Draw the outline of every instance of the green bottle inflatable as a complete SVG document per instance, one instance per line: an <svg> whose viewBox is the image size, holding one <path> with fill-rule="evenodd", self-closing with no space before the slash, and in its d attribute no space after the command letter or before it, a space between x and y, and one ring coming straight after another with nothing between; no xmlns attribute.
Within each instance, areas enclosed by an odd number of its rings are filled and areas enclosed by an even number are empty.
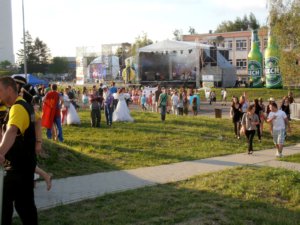
<svg viewBox="0 0 300 225"><path fill-rule="evenodd" d="M283 84L282 83L282 77L280 72L279 63L279 58L280 60L279 53L279 49L276 43L276 42L275 38L271 35L271 31L268 36L268 44L264 54L265 60L265 66L266 86L267 88L276 89L282 88Z"/></svg>
<svg viewBox="0 0 300 225"><path fill-rule="evenodd" d="M260 51L258 35L257 30L253 30L252 33L252 38L251 49L248 55L248 77L252 82L252 87L254 88L258 88L262 87L262 79L261 81L262 75L263 56L262 53Z"/></svg>

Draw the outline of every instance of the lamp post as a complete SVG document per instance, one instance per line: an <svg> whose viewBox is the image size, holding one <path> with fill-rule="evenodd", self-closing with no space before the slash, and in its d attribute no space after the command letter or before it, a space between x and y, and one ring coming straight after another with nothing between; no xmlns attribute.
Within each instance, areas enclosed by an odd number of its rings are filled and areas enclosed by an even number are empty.
<svg viewBox="0 0 300 225"><path fill-rule="evenodd" d="M22 9L23 25L23 41L24 57L24 72L26 80L27 80L27 64L26 49L26 45L25 30L25 23L24 8L24 0L22 0Z"/></svg>

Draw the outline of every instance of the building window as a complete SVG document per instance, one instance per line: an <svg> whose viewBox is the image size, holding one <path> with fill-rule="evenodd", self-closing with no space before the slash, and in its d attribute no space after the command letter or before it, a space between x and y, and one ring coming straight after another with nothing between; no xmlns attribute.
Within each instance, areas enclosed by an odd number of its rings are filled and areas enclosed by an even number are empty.
<svg viewBox="0 0 300 225"><path fill-rule="evenodd" d="M232 50L232 41L227 41L226 44L226 48L229 48L227 49Z"/></svg>
<svg viewBox="0 0 300 225"><path fill-rule="evenodd" d="M236 50L247 50L247 41L245 40L237 40L236 43Z"/></svg>
<svg viewBox="0 0 300 225"><path fill-rule="evenodd" d="M228 61L231 65L232 63L232 59L229 59Z"/></svg>
<svg viewBox="0 0 300 225"><path fill-rule="evenodd" d="M246 69L247 67L247 60L245 59L237 59L236 62L236 68L239 69Z"/></svg>

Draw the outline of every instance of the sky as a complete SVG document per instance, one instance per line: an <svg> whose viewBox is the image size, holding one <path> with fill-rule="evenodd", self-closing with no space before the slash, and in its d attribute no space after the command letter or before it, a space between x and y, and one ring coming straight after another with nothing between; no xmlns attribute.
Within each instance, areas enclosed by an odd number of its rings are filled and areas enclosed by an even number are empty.
<svg viewBox="0 0 300 225"><path fill-rule="evenodd" d="M37 37L47 44L52 56L76 56L76 47L86 46L84 47L94 46L96 49L100 49L101 44L122 43L126 42L133 43L137 37L142 36L145 32L150 40L155 42L174 38L173 32L177 29L181 30L183 34L188 34L189 27L194 28L197 33L207 33L211 30L215 30L221 22L231 20L248 15L253 12L260 24L265 26L267 17L266 0L253 0L249 1L235 0L120 0L24 0L25 22L25 28L31 35L34 39ZM22 0L12 0L12 6L13 27L14 43L14 49L15 53L22 48L21 42L23 35L22 8Z"/></svg>

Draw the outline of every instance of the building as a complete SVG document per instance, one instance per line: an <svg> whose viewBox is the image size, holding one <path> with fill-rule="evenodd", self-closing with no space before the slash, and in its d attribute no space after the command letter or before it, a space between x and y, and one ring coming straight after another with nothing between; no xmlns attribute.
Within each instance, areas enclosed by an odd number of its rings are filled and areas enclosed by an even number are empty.
<svg viewBox="0 0 300 225"><path fill-rule="evenodd" d="M247 62L247 57L249 52L251 48L251 31L236 31L238 32L217 33L199 34L187 35L183 35L182 38L183 41L196 42L207 44L215 44L220 47L226 47L229 51L229 61L236 69L237 76L239 80L244 81L248 81ZM266 29L260 29L258 33L260 44L262 54L267 46L267 40L268 38Z"/></svg>
<svg viewBox="0 0 300 225"><path fill-rule="evenodd" d="M12 20L12 15L11 0L0 0L0 61L4 61L7 60L12 63L16 62L14 58L13 43Z"/></svg>

